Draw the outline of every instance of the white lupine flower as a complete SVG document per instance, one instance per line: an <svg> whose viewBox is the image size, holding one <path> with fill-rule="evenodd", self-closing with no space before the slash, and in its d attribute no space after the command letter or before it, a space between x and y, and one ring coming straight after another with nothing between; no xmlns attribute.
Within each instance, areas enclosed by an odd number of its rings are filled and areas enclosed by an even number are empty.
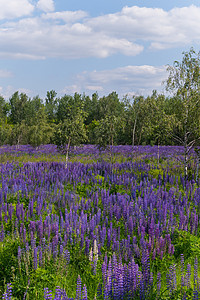
<svg viewBox="0 0 200 300"><path fill-rule="evenodd" d="M92 246L89 254L89 261L91 261L92 263L93 259L93 253Z"/></svg>
<svg viewBox="0 0 200 300"><path fill-rule="evenodd" d="M94 250L93 251L94 255L94 259L97 260L98 260L98 248L96 238L94 241Z"/></svg>

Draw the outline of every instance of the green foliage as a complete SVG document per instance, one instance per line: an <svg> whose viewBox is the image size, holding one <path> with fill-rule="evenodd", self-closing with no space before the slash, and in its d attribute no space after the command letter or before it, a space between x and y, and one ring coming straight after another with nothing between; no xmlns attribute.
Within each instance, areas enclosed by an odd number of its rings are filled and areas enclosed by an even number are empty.
<svg viewBox="0 0 200 300"><path fill-rule="evenodd" d="M54 90L48 91L44 102L37 96L31 99L24 93L15 92L7 102L0 95L0 142L2 145L7 143L16 145L30 143L36 147L43 143L68 144L69 140L74 145L82 143L98 144L102 148L115 144L143 145L184 144L184 136L187 132L187 144L194 139L198 140L200 132L200 104L199 100L200 80L200 74L199 70L200 62L199 55L192 48L189 52L185 52L183 57L182 62L174 62L174 65L168 67L169 75L166 84L168 91L173 91L173 96L169 97L159 94L155 91L150 95L146 97L141 96L125 97L121 100L117 93L113 92L106 96L99 97L96 92L90 97L83 94L65 95L59 98ZM72 132L74 127L79 132L78 137ZM176 140L171 138L176 136Z"/></svg>
<svg viewBox="0 0 200 300"><path fill-rule="evenodd" d="M19 94L18 92L15 92L9 100L10 110L9 120L10 120L12 124L16 124L20 123L24 120L26 119L26 114L28 107L28 97L27 95L23 93Z"/></svg>
<svg viewBox="0 0 200 300"><path fill-rule="evenodd" d="M54 123L56 119L56 115L58 99L56 97L57 93L53 90L49 91L47 91L47 94L45 100L45 109L47 116L48 120L50 123Z"/></svg>
<svg viewBox="0 0 200 300"><path fill-rule="evenodd" d="M15 275L15 270L18 269L18 264L17 257L18 247L20 244L18 240L9 238L6 242L0 242L0 286L4 286L4 282L10 282L10 279L14 277L13 272Z"/></svg>
<svg viewBox="0 0 200 300"><path fill-rule="evenodd" d="M190 258L191 257L200 257L200 238L185 231L180 231L176 230L173 235L173 241L175 248L175 252L174 254L175 258L181 257L180 256L180 254L183 254L186 259Z"/></svg>
<svg viewBox="0 0 200 300"><path fill-rule="evenodd" d="M119 129L123 126L123 119L112 115L110 116L105 116L105 118L100 120L96 125L95 129L94 130L96 139L96 143L100 151L100 152L108 148L109 146L110 152L110 160L112 164L114 162L114 158L113 147L116 142L117 138L117 133Z"/></svg>
<svg viewBox="0 0 200 300"><path fill-rule="evenodd" d="M1 125L0 126L0 145L8 144L10 142L10 138L12 135L12 125L7 124L3 124Z"/></svg>
<svg viewBox="0 0 200 300"><path fill-rule="evenodd" d="M62 101L63 105L65 105L65 113L62 117L62 122L59 123L56 128L54 134L54 140L57 146L64 149L67 143L68 145L68 152L70 146L78 145L81 143L85 142L87 139L86 129L84 123L84 122L86 115L81 104L81 102L79 107L73 106L71 104L71 97L69 102L67 102L68 98L64 103L65 97Z"/></svg>
<svg viewBox="0 0 200 300"><path fill-rule="evenodd" d="M163 170L159 169L153 169L149 170L148 174L154 178L158 179L159 175L162 179L163 175Z"/></svg>
<svg viewBox="0 0 200 300"><path fill-rule="evenodd" d="M23 258L20 269L17 258L18 246L25 247L19 238L14 240L12 230L13 224L13 220L4 222L4 211L2 217L5 232L10 231L10 236L0 244L0 298L6 282L12 281L13 290L15 299L22 299L27 291L28 299L43 299L43 291L44 287L49 287L55 294L55 286L60 286L65 288L69 297L75 297L76 281L79 274L82 278L82 282L87 284L88 293L89 299L94 299L95 294L98 300L103 299L97 295L98 286L102 283L102 279L101 268L103 256L106 252L109 258L112 254L112 240L109 248L107 246L106 240L101 250L102 254L98 260L96 276L93 271L93 266L89 259L85 254L85 248L80 246L80 237L76 231L72 232L72 242L69 242L66 247L69 251L71 256L69 264L66 267L66 260L60 255L55 259L45 257L45 264L34 270L33 265L33 257L30 249L30 263L28 267L28 277L25 263ZM173 257L166 252L161 260L159 256L152 260L152 252L150 256L150 268L153 273L155 278L158 271L160 271L164 282L170 265L180 263L180 254L184 254L185 260L185 264L193 261L194 257L200 257L200 242L199 233L196 235L177 229L171 233L172 244L175 246L175 253ZM88 192L109 189L110 193L114 195L118 193L130 195L130 186L120 185L112 182L112 178L100 175L96 175L92 170L92 180L86 184L83 182L65 182L62 188L63 195L67 190L72 192L75 196L73 200L75 205L81 201L88 201ZM182 299L184 291L190 297L192 297L193 288L185 290L180 288L181 275L178 273L177 278L178 286L171 295L167 291L165 286L164 286L158 299L157 292L156 279L147 299L157 299L161 300L174 299ZM69 209L68 202L64 203L62 208L58 202L50 203L47 196L47 210L43 215L43 221L49 213L56 215L65 214L65 209ZM20 191L13 195L8 195L7 202L12 204L15 211L18 200L27 210L29 201L29 195L23 197ZM121 214L120 219L113 217L112 222L112 226L116 229L120 228L120 241L127 238L127 228L124 216ZM156 169L156 163L155 158L147 157L145 161L152 167L147 174L151 177L163 179L163 168ZM97 208L93 202L85 213L89 214L103 207L100 197ZM113 171L113 175L122 175L124 171L132 173L131 169L125 170L118 169L114 164ZM39 220L40 216L37 216L36 209L37 204L35 200L33 211L34 211L34 221ZM130 238L131 243L135 234L139 243L140 238L136 229L134 233ZM191 187L191 196L199 188L195 185ZM143 198L142 191L137 190L135 197ZM143 170L136 169L134 173L140 177ZM138 256L135 260L141 268L141 261ZM28 222L24 221L24 225L28 233ZM48 155L42 156L42 160L49 160ZM73 160L79 161L80 156L74 156ZM135 295L134 299L140 299L139 293ZM56 193L60 193L60 187L57 187ZM105 211L105 217L109 215L109 211ZM13 167L18 169L18 164ZM79 209L76 214L81 214ZM165 159L163 163L168 165ZM110 225L110 219L107 224ZM37 240L37 246L39 245Z"/></svg>

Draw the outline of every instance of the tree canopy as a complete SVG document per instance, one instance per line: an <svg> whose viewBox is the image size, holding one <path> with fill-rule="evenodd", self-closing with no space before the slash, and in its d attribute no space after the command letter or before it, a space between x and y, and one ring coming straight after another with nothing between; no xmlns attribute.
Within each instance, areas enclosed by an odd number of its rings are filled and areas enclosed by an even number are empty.
<svg viewBox="0 0 200 300"><path fill-rule="evenodd" d="M42 99L38 96L30 98L24 93L15 92L7 102L1 95L0 98L0 144L30 144L36 147L44 143L54 143L61 147L77 145L83 143L91 143L103 146L117 144L128 144L133 146L150 144L151 145L167 145L182 144L185 148L186 154L194 144L198 145L200 133L200 60L199 53L196 53L192 47L189 52L183 52L182 62L175 61L173 65L167 68L169 74L166 84L167 91L171 93L167 95L159 94L155 91L146 97L142 96L125 97L121 99L115 91L107 95L100 97L96 92L92 96L76 93L73 95L65 95L58 97L56 91L52 90L47 92L45 99Z"/></svg>

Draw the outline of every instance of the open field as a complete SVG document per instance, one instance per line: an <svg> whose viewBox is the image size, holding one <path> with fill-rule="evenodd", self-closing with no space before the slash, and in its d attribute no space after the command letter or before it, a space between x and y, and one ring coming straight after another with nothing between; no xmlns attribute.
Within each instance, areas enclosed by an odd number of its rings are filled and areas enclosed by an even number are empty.
<svg viewBox="0 0 200 300"><path fill-rule="evenodd" d="M109 151L99 152L96 147L89 145L74 149L71 153L67 169L65 167L65 156L59 153L54 145L45 145L35 149L29 146L12 147L4 146L0 149L0 298L7 299L73 299L163 299L200 299L198 261L200 257L200 234L199 225L200 203L200 191L199 184L196 180L196 168L195 153L190 156L188 179L184 179L183 156L183 148L175 146L164 146L159 149L159 157L157 147L143 146L135 147L133 155L131 146L115 146L112 157Z"/></svg>

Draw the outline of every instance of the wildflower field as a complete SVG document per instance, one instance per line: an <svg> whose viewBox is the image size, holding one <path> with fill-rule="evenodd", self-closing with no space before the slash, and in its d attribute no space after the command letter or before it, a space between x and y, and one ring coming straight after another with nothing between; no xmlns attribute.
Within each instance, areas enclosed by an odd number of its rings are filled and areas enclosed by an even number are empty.
<svg viewBox="0 0 200 300"><path fill-rule="evenodd" d="M115 146L113 150L112 161L108 150L100 153L95 146L89 145L73 149L66 169L65 166L65 156L59 153L55 145L45 145L35 149L30 146L11 147L7 146L0 147L0 299L77 299L98 299L200 299L200 284L198 262L200 258L200 234L199 225L200 203L200 190L197 178L195 153L191 153L188 178L184 179L183 156L183 148L176 146L162 146L158 157L158 147L144 146L135 147L132 154L132 146Z"/></svg>

